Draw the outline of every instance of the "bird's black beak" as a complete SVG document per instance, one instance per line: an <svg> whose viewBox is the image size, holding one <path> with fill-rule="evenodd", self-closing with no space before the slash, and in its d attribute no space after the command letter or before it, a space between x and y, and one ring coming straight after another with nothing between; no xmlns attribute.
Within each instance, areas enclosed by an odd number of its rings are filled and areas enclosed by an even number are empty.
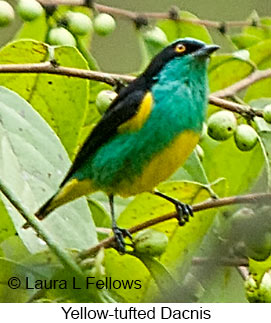
<svg viewBox="0 0 271 323"><path fill-rule="evenodd" d="M210 56L212 53L220 48L220 46L216 45L205 45L205 46L201 48L192 54L195 56Z"/></svg>

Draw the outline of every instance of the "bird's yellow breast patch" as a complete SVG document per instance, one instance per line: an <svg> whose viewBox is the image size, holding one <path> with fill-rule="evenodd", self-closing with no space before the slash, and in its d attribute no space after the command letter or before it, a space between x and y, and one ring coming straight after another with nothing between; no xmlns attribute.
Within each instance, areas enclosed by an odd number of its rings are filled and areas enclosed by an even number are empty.
<svg viewBox="0 0 271 323"><path fill-rule="evenodd" d="M136 177L133 183L127 183L124 179L119 185L117 193L120 195L125 197L137 194L142 192L151 191L161 182L169 178L179 167L183 165L186 160L192 152L199 140L200 135L192 131L184 131L166 148L154 156L152 160L145 167L140 175Z"/></svg>
<svg viewBox="0 0 271 323"><path fill-rule="evenodd" d="M120 126L118 127L118 131L119 133L130 132L136 131L142 128L149 116L151 112L153 105L153 98L151 92L147 92L143 98L143 99L141 103L135 116L134 116L129 120L124 123Z"/></svg>

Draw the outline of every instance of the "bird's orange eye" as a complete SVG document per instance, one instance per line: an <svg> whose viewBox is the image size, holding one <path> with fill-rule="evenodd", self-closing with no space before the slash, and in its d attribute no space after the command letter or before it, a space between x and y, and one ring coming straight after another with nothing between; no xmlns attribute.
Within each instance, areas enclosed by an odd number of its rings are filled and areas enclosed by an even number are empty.
<svg viewBox="0 0 271 323"><path fill-rule="evenodd" d="M177 44L175 48L175 52L178 53L183 53L186 49L186 47L182 44Z"/></svg>

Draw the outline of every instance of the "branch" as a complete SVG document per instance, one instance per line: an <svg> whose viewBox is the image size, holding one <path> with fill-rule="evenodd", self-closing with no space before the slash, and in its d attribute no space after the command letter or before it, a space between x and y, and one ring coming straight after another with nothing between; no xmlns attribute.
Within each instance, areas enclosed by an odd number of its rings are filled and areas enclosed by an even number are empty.
<svg viewBox="0 0 271 323"><path fill-rule="evenodd" d="M249 106L243 105L227 100L222 99L213 95L210 95L209 98L209 103L214 105L225 109L233 112L237 113L246 117L252 118L256 116L261 117L263 117L263 112L259 110L256 110Z"/></svg>
<svg viewBox="0 0 271 323"><path fill-rule="evenodd" d="M136 77L122 74L117 74L94 71L61 66L57 66L48 61L43 63L23 64L8 64L0 65L0 73L24 73L28 74L35 73L40 73L58 75L73 77L92 80L106 83L113 86L118 84L120 81L128 83L132 82ZM252 118L255 116L263 117L262 111L256 110L248 106L243 105L226 100L217 97L217 93L218 93L224 90L216 92L209 96L209 103L217 106L248 117ZM246 81L249 77L238 82L236 88L238 89L243 88L263 78L269 77L269 69L264 71L260 71L248 81ZM235 86L235 84L230 87L225 89L226 90ZM250 74L252 75L256 73Z"/></svg>
<svg viewBox="0 0 271 323"><path fill-rule="evenodd" d="M120 80L127 82L131 82L134 78L134 77L126 75L117 74L113 74L88 70L60 66L56 66L50 62L43 62L45 63L13 64L8 64L0 65L0 73L24 73L28 74L35 73L39 73L59 75L71 77L75 77L79 78L92 80L97 81L104 82L110 85L115 85Z"/></svg>
<svg viewBox="0 0 271 323"><path fill-rule="evenodd" d="M171 12L139 12L118 8L113 7L100 4L93 3L93 8L99 12L111 14L111 15L133 20L135 20L140 17L154 19L172 19L176 21L182 21L214 28L221 29L222 26L225 31L229 28L235 27L239 27L255 25L255 22L257 27L266 28L266 29L270 26L264 25L257 21L227 21L225 22L208 20L204 19L182 18L177 17L179 16L173 18ZM87 0L38 0L42 5L47 6L59 5L80 6L86 6Z"/></svg>
<svg viewBox="0 0 271 323"><path fill-rule="evenodd" d="M221 207L229 205L249 203L264 202L271 202L271 193L258 193L256 194L250 194L238 196L234 196L217 199L213 199L191 206L194 213L212 208ZM128 231L133 234L139 231L147 228L157 224L177 217L176 211L172 213L169 213L153 219L147 221L132 227ZM79 263L83 259L91 256L96 253L102 248L107 248L115 246L115 237L110 237L105 239L98 244L94 246L87 250L81 252L78 257Z"/></svg>
<svg viewBox="0 0 271 323"><path fill-rule="evenodd" d="M266 79L271 77L271 68L264 70L258 70L254 72L245 78L228 87L218 91L212 93L212 95L221 98L234 96L236 93L246 88L252 84L260 80Z"/></svg>

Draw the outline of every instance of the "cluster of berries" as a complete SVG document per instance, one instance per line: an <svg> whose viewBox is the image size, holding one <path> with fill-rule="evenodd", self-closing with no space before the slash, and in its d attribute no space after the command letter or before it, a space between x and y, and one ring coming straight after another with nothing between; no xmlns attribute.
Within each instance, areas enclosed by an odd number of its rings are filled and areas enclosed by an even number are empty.
<svg viewBox="0 0 271 323"><path fill-rule="evenodd" d="M236 119L235 114L229 111L220 111L215 113L210 116L207 123L208 129L208 135L212 138L219 141L223 141L229 138L234 134L234 139L237 147L242 151L248 151L252 149L256 144L258 140L258 136L256 132L253 127L247 124L238 124ZM263 110L263 118L267 123L271 123L271 105L267 105Z"/></svg>
<svg viewBox="0 0 271 323"><path fill-rule="evenodd" d="M113 17L105 13L97 14L92 21L88 15L80 12L68 11L63 18L61 23L66 26L58 26L51 29L48 34L48 43L52 45L66 45L75 46L76 42L74 36L83 36L94 31L101 36L106 36L113 32L116 26L116 23ZM35 20L44 14L44 9L38 1L34 0L19 0L16 9L19 16L26 22L30 22ZM15 18L15 14L12 6L7 1L0 1L0 27L8 26Z"/></svg>

